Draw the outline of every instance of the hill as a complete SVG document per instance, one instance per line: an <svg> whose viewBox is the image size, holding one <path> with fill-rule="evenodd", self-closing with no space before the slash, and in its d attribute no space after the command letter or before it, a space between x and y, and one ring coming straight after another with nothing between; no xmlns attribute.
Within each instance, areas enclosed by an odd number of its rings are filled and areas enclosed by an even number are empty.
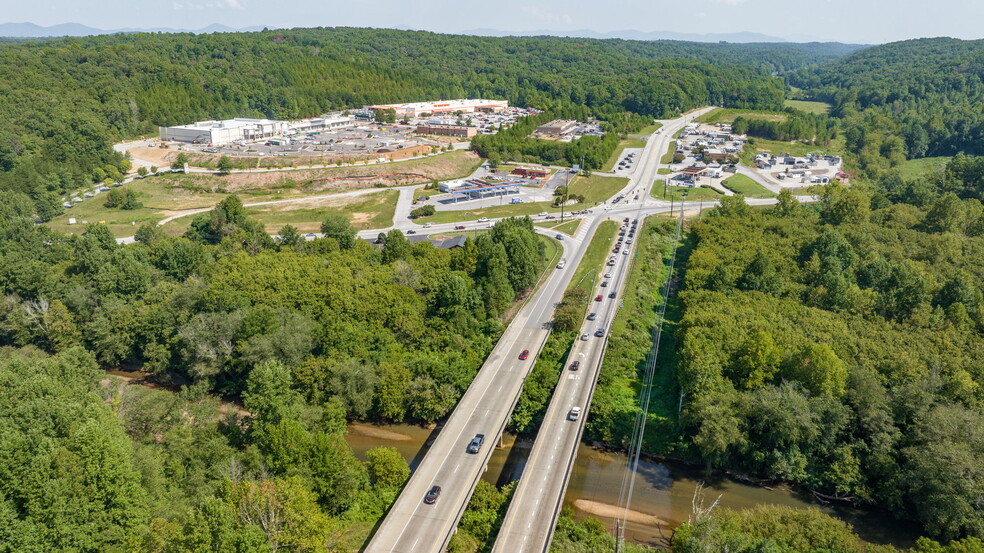
<svg viewBox="0 0 984 553"><path fill-rule="evenodd" d="M841 52L841 46L753 44L744 45L521 37L494 38L378 29L320 28L249 33L185 34L143 34L83 37L0 45L0 189L21 191L58 209L57 193L125 171L128 163L111 150L110 143L121 138L156 133L156 127L210 118L247 117L295 118L374 103L457 97L498 97L572 116L620 117L626 111L659 118L707 104L760 109L780 109L783 101L782 83L771 74L828 60Z"/></svg>
<svg viewBox="0 0 984 553"><path fill-rule="evenodd" d="M967 41L948 38L931 38L892 43L868 48L814 67L802 68L789 76L789 83L808 90L814 99L826 101L833 105L831 113L847 120L848 147L857 152L864 150L877 151L895 167L906 158L951 155L961 151L970 154L984 154L984 111L980 108L984 100L984 40ZM876 159L861 159L862 165L879 165Z"/></svg>

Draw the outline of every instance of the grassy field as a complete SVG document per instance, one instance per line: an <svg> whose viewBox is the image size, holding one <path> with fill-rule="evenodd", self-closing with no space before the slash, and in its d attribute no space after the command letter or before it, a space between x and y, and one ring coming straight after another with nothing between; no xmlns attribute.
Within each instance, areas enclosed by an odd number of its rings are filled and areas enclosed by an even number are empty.
<svg viewBox="0 0 984 553"><path fill-rule="evenodd" d="M607 172L612 171L615 165L622 156L625 148L643 148L646 143L645 139L634 136L629 136L621 140L619 144L601 170Z"/></svg>
<svg viewBox="0 0 984 553"><path fill-rule="evenodd" d="M687 201L694 201L702 199L706 201L716 201L723 197L723 194L713 189L705 187L692 187L670 186L666 187L666 194L664 195L664 180L656 180L652 189L652 197L658 200L670 201L672 199L675 201L680 201L685 191L688 192Z"/></svg>
<svg viewBox="0 0 984 553"><path fill-rule="evenodd" d="M942 169L951 158L950 156L942 156L938 157L932 157L908 160L900 167L901 176L908 179L917 178Z"/></svg>
<svg viewBox="0 0 984 553"><path fill-rule="evenodd" d="M567 290L582 289L590 296L594 288L594 284L599 274L603 272L604 264L610 253L618 227L618 223L611 221L604 221L599 226L573 276Z"/></svg>
<svg viewBox="0 0 984 553"><path fill-rule="evenodd" d="M672 170L668 168L660 168L656 171L658 175L668 175L672 173Z"/></svg>
<svg viewBox="0 0 984 553"><path fill-rule="evenodd" d="M826 114L829 112L832 106L829 104L824 102L800 100L785 100L783 105L809 113L821 115Z"/></svg>
<svg viewBox="0 0 984 553"><path fill-rule="evenodd" d="M116 237L131 236L139 226L145 223L154 223L185 210L208 208L215 205L229 194L236 194L244 204L255 202L308 197L387 184L409 184L408 177L383 177L394 172L420 173L423 177L413 177L420 182L436 179L444 180L470 175L482 161L474 153L463 151L457 151L448 154L429 158L369 167L349 167L264 173L234 174L223 176L197 173L187 174L166 174L133 181L125 186L136 192L144 207L134 210L109 209L104 206L107 193L86 199L47 224L53 229L68 233L82 233L81 221L95 222L104 221ZM315 179L360 176L379 176L380 180L374 184L358 181L336 181L332 183L310 183ZM76 218L77 225L68 225L69 218ZM183 218L175 221L174 226L180 226Z"/></svg>
<svg viewBox="0 0 984 553"><path fill-rule="evenodd" d="M660 163L663 164L669 164L673 161L673 157L675 152L677 148L677 141L670 141L669 145L667 150L661 158Z"/></svg>
<svg viewBox="0 0 984 553"><path fill-rule="evenodd" d="M786 113L760 110L753 110L734 108L717 108L697 118L697 122L709 124L724 123L732 123L739 115L747 119L759 119L771 121L784 121L787 117Z"/></svg>
<svg viewBox="0 0 984 553"><path fill-rule="evenodd" d="M736 174L723 180L721 184L725 187L734 192L743 194L747 197L756 198L770 198L776 195L746 175Z"/></svg>
<svg viewBox="0 0 984 553"><path fill-rule="evenodd" d="M382 190L365 196L320 199L309 202L294 202L261 206L247 207L247 214L265 225L266 232L277 233L285 224L291 224L302 232L316 232L327 214L341 214L346 216L354 228L361 230L386 227L392 225L399 192L395 190ZM180 235L187 229L194 217L190 215L169 222L162 227L168 235Z"/></svg>
<svg viewBox="0 0 984 553"><path fill-rule="evenodd" d="M576 220L566 221L555 226L553 229L571 236L575 235L581 223L581 219L574 219Z"/></svg>

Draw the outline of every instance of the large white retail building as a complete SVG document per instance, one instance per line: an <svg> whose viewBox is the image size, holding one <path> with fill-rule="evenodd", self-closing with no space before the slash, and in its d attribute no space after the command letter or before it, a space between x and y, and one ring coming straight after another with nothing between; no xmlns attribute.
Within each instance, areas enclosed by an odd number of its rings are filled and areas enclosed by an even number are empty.
<svg viewBox="0 0 984 553"><path fill-rule="evenodd" d="M428 102L393 104L383 104L367 106L368 110L393 109L397 117L417 117L424 113L431 114L453 113L458 112L466 113L485 112L497 112L508 108L508 101L502 100L476 99L458 99L454 100L443 100Z"/></svg>
<svg viewBox="0 0 984 553"><path fill-rule="evenodd" d="M159 127L160 140L213 145L223 145L235 143L253 142L279 136L285 136L299 133L343 128L356 125L355 117L347 115L335 115L325 117L311 118L294 121L283 121L264 119L238 118L223 120L200 121L192 124L168 127Z"/></svg>

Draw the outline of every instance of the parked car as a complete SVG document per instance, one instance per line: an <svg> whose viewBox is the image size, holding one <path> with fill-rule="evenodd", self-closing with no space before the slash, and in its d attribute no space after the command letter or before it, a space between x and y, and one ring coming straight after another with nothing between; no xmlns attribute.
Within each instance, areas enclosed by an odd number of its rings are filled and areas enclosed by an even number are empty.
<svg viewBox="0 0 984 553"><path fill-rule="evenodd" d="M520 361L521 360L524 360L528 359L529 354L529 350L523 350L519 356Z"/></svg>
<svg viewBox="0 0 984 553"><path fill-rule="evenodd" d="M426 494L424 498L424 504L434 504L438 499L441 493L441 486L434 485Z"/></svg>
<svg viewBox="0 0 984 553"><path fill-rule="evenodd" d="M485 434L477 434L470 442L467 448L467 452L471 454L475 454L479 452L484 442Z"/></svg>

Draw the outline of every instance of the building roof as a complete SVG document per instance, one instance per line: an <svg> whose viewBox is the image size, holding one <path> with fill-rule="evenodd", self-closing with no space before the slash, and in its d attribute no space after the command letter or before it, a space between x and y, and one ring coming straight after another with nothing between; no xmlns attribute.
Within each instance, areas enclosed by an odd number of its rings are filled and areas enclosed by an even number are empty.
<svg viewBox="0 0 984 553"><path fill-rule="evenodd" d="M700 167L692 166L680 170L679 173L687 175L697 175L705 173L708 170L704 167Z"/></svg>

